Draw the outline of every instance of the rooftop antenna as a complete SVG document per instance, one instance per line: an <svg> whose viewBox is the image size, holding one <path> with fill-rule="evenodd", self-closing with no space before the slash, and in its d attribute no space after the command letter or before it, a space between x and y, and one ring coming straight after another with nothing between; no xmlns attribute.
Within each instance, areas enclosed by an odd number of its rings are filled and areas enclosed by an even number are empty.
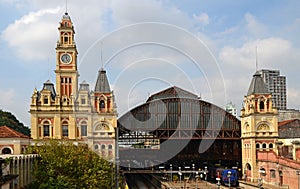
<svg viewBox="0 0 300 189"><path fill-rule="evenodd" d="M258 56L257 49L258 49L256 45L256 66L255 64L256 73L258 70Z"/></svg>
<svg viewBox="0 0 300 189"><path fill-rule="evenodd" d="M67 13L67 0L66 1L66 9L65 13Z"/></svg>
<svg viewBox="0 0 300 189"><path fill-rule="evenodd" d="M103 67L103 60L102 53L103 55L102 50L103 42L101 40L101 70L105 69Z"/></svg>

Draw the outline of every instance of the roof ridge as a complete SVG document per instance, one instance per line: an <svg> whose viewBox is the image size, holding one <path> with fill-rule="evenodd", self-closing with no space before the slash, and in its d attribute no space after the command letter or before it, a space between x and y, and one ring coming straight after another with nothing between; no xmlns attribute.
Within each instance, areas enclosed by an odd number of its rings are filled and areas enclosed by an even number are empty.
<svg viewBox="0 0 300 189"><path fill-rule="evenodd" d="M0 138L29 138L29 136L26 136L26 135L22 133L17 131L10 127L5 125L1 126L0 127ZM1 131L5 133L6 134L7 134L6 136L2 135L4 133L1 133Z"/></svg>

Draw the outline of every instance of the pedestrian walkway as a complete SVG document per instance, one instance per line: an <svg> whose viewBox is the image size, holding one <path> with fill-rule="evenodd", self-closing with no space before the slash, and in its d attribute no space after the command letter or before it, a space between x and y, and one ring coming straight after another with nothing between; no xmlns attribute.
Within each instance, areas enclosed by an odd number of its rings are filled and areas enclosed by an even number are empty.
<svg viewBox="0 0 300 189"><path fill-rule="evenodd" d="M198 181L198 183L194 182L196 181L191 181L187 182L181 181L183 182L162 182L162 189L224 189L229 187L220 186L219 188L216 184L214 184L203 181ZM259 188L257 182L250 182L240 181L240 187L237 188L244 189L254 189ZM287 186L277 186L264 183L263 186L264 189L289 189L289 187Z"/></svg>
<svg viewBox="0 0 300 189"><path fill-rule="evenodd" d="M191 181L173 182L162 182L162 189L217 189L218 187L216 186L218 185L207 182L201 180L196 183L195 181ZM218 189L223 189L223 187L221 187Z"/></svg>
<svg viewBox="0 0 300 189"><path fill-rule="evenodd" d="M289 189L289 187L287 186L278 186L265 183L263 183L262 187L265 189ZM258 187L258 183L256 182L250 182L240 181L241 185L243 185L241 184L245 185L245 189L247 185L248 186L259 188Z"/></svg>

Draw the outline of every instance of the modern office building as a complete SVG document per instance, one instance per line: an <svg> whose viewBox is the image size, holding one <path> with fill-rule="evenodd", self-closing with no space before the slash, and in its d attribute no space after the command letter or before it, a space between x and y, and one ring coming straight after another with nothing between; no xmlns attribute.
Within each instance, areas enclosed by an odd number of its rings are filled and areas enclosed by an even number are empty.
<svg viewBox="0 0 300 189"><path fill-rule="evenodd" d="M258 71L261 75L266 86L270 93L271 93L272 97L273 106L277 108L277 110L286 110L287 106L286 93L286 77L280 75L280 71L278 70L273 70L263 69Z"/></svg>

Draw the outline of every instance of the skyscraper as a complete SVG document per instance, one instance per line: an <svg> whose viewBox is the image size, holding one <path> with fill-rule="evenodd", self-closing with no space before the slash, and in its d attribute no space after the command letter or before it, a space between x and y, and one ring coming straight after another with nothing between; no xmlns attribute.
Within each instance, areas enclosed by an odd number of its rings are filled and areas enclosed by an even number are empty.
<svg viewBox="0 0 300 189"><path fill-rule="evenodd" d="M286 97L286 77L280 75L280 71L278 70L271 70L263 69L258 71L261 75L265 83L267 88L271 94L272 96L272 100L274 108L275 107L279 110L286 110L286 106L287 102Z"/></svg>

